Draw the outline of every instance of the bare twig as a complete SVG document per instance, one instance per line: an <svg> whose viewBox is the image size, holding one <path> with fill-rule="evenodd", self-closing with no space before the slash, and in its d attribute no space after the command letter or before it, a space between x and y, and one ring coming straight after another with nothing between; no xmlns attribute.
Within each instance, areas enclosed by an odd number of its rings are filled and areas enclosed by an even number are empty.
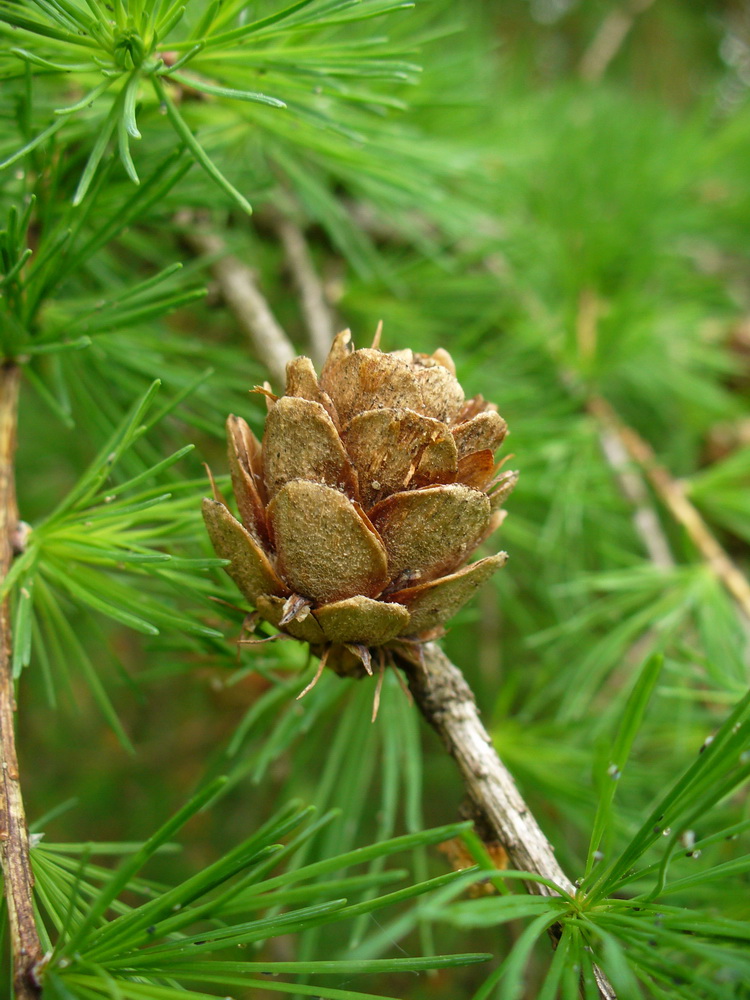
<svg viewBox="0 0 750 1000"><path fill-rule="evenodd" d="M656 511L651 503L647 487L640 474L634 469L627 450L617 430L605 416L600 400L595 398L590 401L589 409L598 418L600 442L606 459L615 474L622 493L633 507L633 520L636 531L643 543L651 562L658 567L668 569L674 567L674 561L668 541Z"/></svg>
<svg viewBox="0 0 750 1000"><path fill-rule="evenodd" d="M335 331L335 322L327 301L323 284L316 270L315 265L302 229L286 216L275 212L272 221L282 243L288 265L300 296L302 312L309 334L312 359L316 364L322 364L328 354Z"/></svg>
<svg viewBox="0 0 750 1000"><path fill-rule="evenodd" d="M623 423L612 408L605 400L599 398L591 401L590 406L614 430L633 461L639 465L666 507L677 522L681 524L717 578L732 596L746 618L750 620L750 583L716 539L698 511L685 494L683 486L657 460L652 448L634 430Z"/></svg>
<svg viewBox="0 0 750 1000"><path fill-rule="evenodd" d="M272 378L282 385L285 381L286 365L297 353L288 337L273 314L267 301L259 289L254 272L237 258L227 252L225 243L220 237L197 228L193 219L181 214L177 221L184 229L183 237L188 246L196 253L215 257L211 270L221 290L223 297L239 325L249 338L255 354L266 366Z"/></svg>
<svg viewBox="0 0 750 1000"><path fill-rule="evenodd" d="M624 496L634 508L633 519L635 529L642 541L652 563L660 568L670 568L675 565L667 538L663 530L656 511L651 503L647 487L639 471L634 469L617 428L608 417L608 411L597 396L588 401L588 410L597 420L601 445L605 458L612 469ZM584 288L580 294L576 323L576 338L579 356L585 366L591 363L596 355L598 340L598 323L604 304L592 289ZM566 382L572 381L568 375Z"/></svg>
<svg viewBox="0 0 750 1000"><path fill-rule="evenodd" d="M655 0L631 0L621 6L615 8L607 14L592 41L586 50L579 64L579 74L583 80L597 82L602 78L608 67L619 51L632 28L638 16L652 6Z"/></svg>
<svg viewBox="0 0 750 1000"><path fill-rule="evenodd" d="M421 663L410 660L403 662L408 674L410 689L425 718L440 736L448 752L455 760L472 803L487 828L505 849L514 868L536 874L552 882L564 892L575 896L576 887L560 867L553 849L520 794L510 773L502 763L480 718L474 695L460 670L448 658L435 642L424 645ZM615 994L602 972L596 969L599 996L605 1000L614 1000ZM541 895L556 895L555 891L542 883L529 881L527 885L528 891Z"/></svg>
<svg viewBox="0 0 750 1000"><path fill-rule="evenodd" d="M410 665L408 673L410 690L426 719L437 731L451 756L455 759L472 802L507 852L514 868L535 873L553 882L570 895L575 893L575 887L560 867L552 848L519 793L512 777L500 760L481 721L473 693L462 674L435 642L423 646L423 665ZM542 895L554 895L553 890L537 881L526 884L530 892Z"/></svg>
<svg viewBox="0 0 750 1000"><path fill-rule="evenodd" d="M7 595L0 606L0 862L2 868L14 969L14 984L16 1000L36 1000L42 992L35 975L42 953L34 915L33 898L33 876L30 863L28 833L20 785L15 739L15 701L12 668L12 645L9 601ZM18 519L15 491L14 460L20 371L16 365L7 363L0 368L0 578L5 579L12 562Z"/></svg>

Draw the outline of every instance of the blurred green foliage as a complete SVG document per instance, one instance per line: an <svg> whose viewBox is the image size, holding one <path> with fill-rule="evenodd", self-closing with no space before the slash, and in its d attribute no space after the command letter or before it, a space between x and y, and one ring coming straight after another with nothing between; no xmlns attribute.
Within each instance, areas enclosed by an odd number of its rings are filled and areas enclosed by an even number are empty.
<svg viewBox="0 0 750 1000"><path fill-rule="evenodd" d="M30 818L54 842L142 842L198 789L216 791L212 810L192 811L181 853L161 853L110 881L84 847L73 865L65 848L38 849L38 887L57 970L50 997L90 997L271 996L288 982L234 981L232 950L201 970L154 965L134 929L159 925L159 958L171 962L188 919L171 924L158 899L197 900L192 938L222 946L221 923L243 923L243 962L294 962L299 995L500 998L594 997L592 962L604 967L621 997L740 999L749 995L747 618L637 468L673 565L654 565L590 404L601 397L647 441L740 567L747 568L750 533L750 253L750 18L741 2L543 0L232 2L0 1L0 256L2 354L24 365L18 459L19 510L33 531L5 586L13 590L21 763ZM569 873L585 880L588 905L526 896L517 881L488 874L481 848L467 839L481 870L455 882L428 829L456 821L463 792L451 765L389 676L376 725L369 725L370 688L328 675L302 703L294 701L314 668L296 643L238 647L245 609L211 554L197 515L207 461L224 485L223 417L237 411L260 431L263 400L246 392L266 377L203 261L188 248L186 209L254 270L260 290L302 354L310 349L304 311L279 238L279 214L303 231L329 307L362 347L383 319L385 348L450 349L466 390L496 401L511 430L507 446L522 474L500 536L512 559L496 581L453 622L444 646L470 679L496 743ZM266 934L241 892L217 887L286 832L277 804L296 796L327 818L286 855L288 878L367 844L383 843L356 884L337 886L346 864L314 872L305 891L265 902ZM412 835L396 907L375 918L390 838ZM290 951L279 910L327 904L350 892L345 929L326 934L322 912L301 918ZM481 950L493 958L464 968L416 956ZM305 985L316 961L363 962L361 979L344 965ZM466 883L491 878L500 894L468 899ZM554 922L564 929L554 954L544 932ZM429 878L450 883L415 902ZM249 853L227 854L262 827ZM120 965L107 937L131 950Z"/></svg>

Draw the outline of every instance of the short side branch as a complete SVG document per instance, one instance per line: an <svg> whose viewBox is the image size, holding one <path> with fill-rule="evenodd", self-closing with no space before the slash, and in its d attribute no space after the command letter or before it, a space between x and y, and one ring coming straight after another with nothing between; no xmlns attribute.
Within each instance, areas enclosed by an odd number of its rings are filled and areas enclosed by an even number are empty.
<svg viewBox="0 0 750 1000"><path fill-rule="evenodd" d="M599 399L590 400L589 409L598 419L600 430L600 440L603 453L614 473L623 495L633 507L633 521L635 529L641 539L651 561L654 565L664 569L673 568L675 564L668 540L659 520L658 514L651 503L647 487L641 475L634 469L627 450L617 430L604 413Z"/></svg>
<svg viewBox="0 0 750 1000"><path fill-rule="evenodd" d="M671 475L669 471L659 464L651 446L631 428L624 424L605 400L598 398L591 401L590 407L618 436L631 459L641 467L657 494L676 521L684 527L693 542L717 578L732 596L745 617L750 620L750 583L717 540L697 509L687 497L681 483Z"/></svg>
<svg viewBox="0 0 750 1000"><path fill-rule="evenodd" d="M287 262L300 296L302 313L309 333L310 346L313 360L316 364L322 364L329 352L335 331L333 315L327 301L323 284L316 270L315 265L303 232L299 226L288 218L279 213L273 215L273 223L283 246Z"/></svg>
<svg viewBox="0 0 750 1000"><path fill-rule="evenodd" d="M473 693L460 670L448 658L435 642L424 645L424 666L409 666L409 687L424 716L437 732L451 756L455 759L469 795L475 807L506 850L514 868L535 873L552 881L567 893L574 894L575 888L558 863L553 850L518 791L512 777L500 760L480 717ZM542 895L554 895L553 891L541 883L530 882L526 885L530 892Z"/></svg>
<svg viewBox="0 0 750 1000"><path fill-rule="evenodd" d="M565 892L574 895L577 889L559 865L553 849L518 791L512 776L502 763L480 718L474 695L460 670L448 658L436 643L428 643L423 648L422 663L404 663L412 693L424 716L441 738L449 754L455 759L465 786L474 806L488 828L505 849L514 868L534 873L551 881ZM615 1000L615 994L602 972L595 968L600 997L604 1000ZM554 890L539 882L527 882L528 891L541 895L555 895Z"/></svg>
<svg viewBox="0 0 750 1000"><path fill-rule="evenodd" d="M283 386L286 378L286 365L297 353L287 335L278 322L265 298L259 290L253 271L236 257L227 253L226 246L221 238L213 234L195 228L195 220L178 216L178 223L187 226L182 238L195 253L217 257L211 265L211 270L221 290L222 295L241 328L249 338L257 358L266 366L273 380Z"/></svg>
<svg viewBox="0 0 750 1000"><path fill-rule="evenodd" d="M665 570L675 566L668 540L652 502L645 482L639 470L634 469L627 450L620 436L617 425L612 421L613 411L600 396L594 396L588 400L587 408L597 421L602 451L616 478L622 493L632 506L634 527L641 540L652 563ZM579 354L584 361L591 362L596 354L598 335L598 325L603 303L589 287L581 291L576 322L576 332Z"/></svg>
<svg viewBox="0 0 750 1000"><path fill-rule="evenodd" d="M6 597L0 606L0 861L2 868L14 969L15 1000L36 1000L42 993L34 973L42 955L35 919L33 901L33 876L30 862L28 833L20 785L15 739L15 703L11 656L12 650L9 601ZM0 370L0 578L4 579L9 570L13 556L13 543L18 521L15 491L14 460L20 371L16 365L6 364Z"/></svg>

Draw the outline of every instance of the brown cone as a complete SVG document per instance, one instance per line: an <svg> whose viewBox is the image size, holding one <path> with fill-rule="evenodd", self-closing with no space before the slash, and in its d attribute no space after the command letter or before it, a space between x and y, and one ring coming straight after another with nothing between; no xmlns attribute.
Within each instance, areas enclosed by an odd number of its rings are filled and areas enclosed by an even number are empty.
<svg viewBox="0 0 750 1000"><path fill-rule="evenodd" d="M243 419L230 415L227 425L233 487L242 524L219 500L204 500L204 519L217 555L230 560L227 571L247 598L272 625L321 649L333 645L344 660L355 652L369 669L369 649L434 635L506 559L505 552L467 566L472 553L502 520L497 509L515 484L516 473L500 472L493 455L508 431L495 407L480 396L466 401L449 354L441 348L430 356L404 350L385 354L376 348L353 350L348 330L336 336L319 380L309 359L300 357L288 364L286 394L271 402L262 444L257 441Z"/></svg>

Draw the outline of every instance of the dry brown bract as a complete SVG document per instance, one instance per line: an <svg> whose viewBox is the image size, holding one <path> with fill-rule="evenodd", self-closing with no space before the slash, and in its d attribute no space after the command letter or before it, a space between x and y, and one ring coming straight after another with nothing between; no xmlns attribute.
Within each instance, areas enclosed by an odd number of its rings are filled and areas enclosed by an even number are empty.
<svg viewBox="0 0 750 1000"><path fill-rule="evenodd" d="M442 349L429 356L404 350L385 354L376 348L353 350L348 330L336 336L319 380L309 359L301 356L288 363L286 395L271 401L262 446L242 418L230 416L227 423L232 480L241 522L220 499L204 499L204 519L217 554L231 561L226 571L261 615L286 634L308 643L341 673L371 672L371 649L391 649L395 643L421 641L442 634L442 626L507 559L503 552L467 565L470 555L502 522L501 506L515 484L516 472L502 472L494 456L508 429L494 406L478 396L466 401L449 354Z"/></svg>

